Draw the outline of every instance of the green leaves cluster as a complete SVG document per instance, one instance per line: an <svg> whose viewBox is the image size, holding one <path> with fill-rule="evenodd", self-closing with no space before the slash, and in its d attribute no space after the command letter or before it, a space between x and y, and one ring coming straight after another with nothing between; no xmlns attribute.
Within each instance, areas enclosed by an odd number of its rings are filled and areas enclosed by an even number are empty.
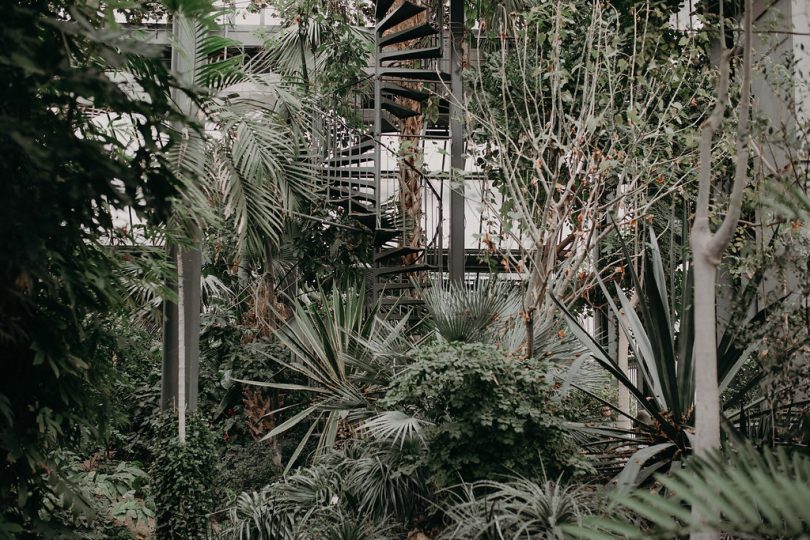
<svg viewBox="0 0 810 540"><path fill-rule="evenodd" d="M617 507L628 509L644 520L644 525L640 527L608 518L594 518L586 520L583 528L568 528L576 537L594 539L606 537L675 539L693 531L713 530L739 538L806 538L810 530L810 458L798 453L790 453L783 448L775 450L744 446L736 450L715 451L706 458L689 460L685 469L656 477L658 481L666 490L666 494L641 489L628 495L614 497ZM689 506L698 510L703 519L703 523L695 523Z"/></svg>
<svg viewBox="0 0 810 540"><path fill-rule="evenodd" d="M409 519L427 495L427 482L414 462L414 453L367 440L353 443L341 449L332 450L320 457L311 465L295 470L285 478L273 483L258 491L241 493L228 513L230 522L225 528L227 538L267 538L290 539L353 538L373 540L392 537L389 533L392 526L387 523L393 516Z"/></svg>
<svg viewBox="0 0 810 540"><path fill-rule="evenodd" d="M166 415L154 448L152 468L154 501L157 511L157 525L156 538L160 540L191 539L204 539L208 537L208 515L214 510L215 492L217 486L218 450L212 434L203 418L193 415L188 417L186 425L186 441L182 444L177 437L177 424L174 415Z"/></svg>
<svg viewBox="0 0 810 540"><path fill-rule="evenodd" d="M545 380L546 365L534 359L523 360L508 356L493 345L442 342L416 349L412 356L412 363L393 383L383 402L386 407L404 411L434 423L424 429L428 447L425 459L435 481L441 485L452 485L460 478L469 481L488 478L510 472L531 476L542 475L543 471L551 477L575 472L577 465L576 452L560 421L560 405L554 400L552 387Z"/></svg>

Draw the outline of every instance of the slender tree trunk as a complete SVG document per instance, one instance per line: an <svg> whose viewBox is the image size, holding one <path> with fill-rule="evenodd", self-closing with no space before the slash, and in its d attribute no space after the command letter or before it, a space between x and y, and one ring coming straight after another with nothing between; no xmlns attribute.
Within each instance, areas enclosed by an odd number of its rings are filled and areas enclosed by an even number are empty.
<svg viewBox="0 0 810 540"><path fill-rule="evenodd" d="M720 447L720 419L721 413L717 365L716 320L715 304L716 294L716 275L723 253L730 243L739 220L744 189L747 181L749 150L749 122L751 55L752 0L746 0L743 28L744 40L742 79L737 137L734 180L725 217L716 232L712 233L709 220L709 208L712 186L712 141L723 120L728 96L730 52L725 47L724 32L721 31L721 44L720 72L717 90L717 102L712 113L702 126L700 148L699 186L695 217L690 239L693 256L694 282L694 315L695 337L694 345L695 371L695 424L694 451L699 456L704 456L712 450ZM719 540L720 532L711 529L691 533L690 540ZM720 516L706 516L702 508L692 508L693 525L698 527L709 520L715 520Z"/></svg>
<svg viewBox="0 0 810 540"><path fill-rule="evenodd" d="M177 403L178 425L178 438L181 444L185 444L186 436L186 349L185 337L186 329L185 306L185 293L184 272L182 250L180 250L176 260L177 268L178 290L178 315L177 324L178 328L177 351L178 364L177 375Z"/></svg>
<svg viewBox="0 0 810 540"><path fill-rule="evenodd" d="M720 413L719 390L717 374L717 359L715 298L716 266L705 254L703 249L696 249L693 245L694 257L694 322L695 394L695 452L699 455L703 455L707 452L720 446Z"/></svg>
<svg viewBox="0 0 810 540"><path fill-rule="evenodd" d="M422 226L422 209L423 199L421 169L423 153L421 145L421 137L424 125L424 115L419 115L400 120L401 125L398 157L399 191L405 225L402 245L406 247L423 247L425 240L425 233ZM426 11L390 29L388 33L395 33L420 24L428 20ZM418 111L422 107L418 104L414 107L412 100L403 97L395 99L399 105ZM408 88L419 89L421 82L398 81L401 86ZM403 257L403 264L413 264L420 255L414 254ZM394 48L402 50L413 46L413 41L396 44ZM395 2L392 6L394 10L402 2ZM415 5L424 5L420 0L414 0ZM412 61L405 61L406 65Z"/></svg>

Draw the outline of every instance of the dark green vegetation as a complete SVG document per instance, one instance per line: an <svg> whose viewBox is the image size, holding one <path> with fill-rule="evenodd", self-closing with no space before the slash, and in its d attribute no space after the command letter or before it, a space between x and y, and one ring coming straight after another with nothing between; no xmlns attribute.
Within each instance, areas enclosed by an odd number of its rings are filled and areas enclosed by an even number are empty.
<svg viewBox="0 0 810 540"><path fill-rule="evenodd" d="M80 447L85 440L103 437L109 419L114 370L111 357L102 353L113 338L103 318L124 308L128 277L141 278L155 263L149 254L111 248L112 213L128 209L150 227L165 221L173 200L181 197L186 188L167 166L167 156L178 137L166 126L181 119L169 101L165 89L175 83L155 51L102 27L103 14L85 3L32 1L8 4L0 34L0 75L3 81L0 103L2 198L0 288L0 354L4 371L0 384L0 529L7 535L21 535L23 530L44 534L54 526L40 512L47 500L57 498L67 506L84 504L69 500L71 491L64 470L53 454L59 447ZM136 99L101 71L109 66L126 72L144 92ZM119 121L139 143L136 151L107 124L96 121L103 111Z"/></svg>
<svg viewBox="0 0 810 540"><path fill-rule="evenodd" d="M572 474L576 468L577 454L576 447L561 425L561 403L555 403L554 390L547 380L547 369L540 360L511 357L493 345L454 343L438 343L422 347L413 355L412 362L397 378L383 400L386 407L418 415L433 424L424 430L427 441L427 466L438 485L449 486L461 479L467 481L490 479L509 473L530 477L546 474L550 479Z"/></svg>
<svg viewBox="0 0 810 540"><path fill-rule="evenodd" d="M740 538L801 538L810 534L807 389L808 291L807 196L774 172L748 187L742 223L722 267L724 315L718 348L725 448L701 459L692 456L694 429L692 286L688 232L695 196L696 130L714 100L708 52L717 22L707 15L704 31L690 37L663 27L675 3L548 1L506 4L510 25L500 35L504 13L490 2L467 7L484 20L480 70L470 69L470 140L485 176L504 198L480 236L505 242L524 230L534 244L516 256L487 245L494 272L462 286L421 280L413 290L426 303L403 318L387 317L387 306L370 301L366 267L373 262L372 233L361 222L325 201L312 154L320 114L329 111L359 123L341 92L362 78L370 47L368 36L353 26L368 21L369 8L345 2L278 2L285 28L253 59L240 53L238 44L212 32L212 6L196 0L127 6L28 1L8 5L0 32L0 209L0 518L0 538L9 538L510 539L549 538L679 538L703 526ZM186 442L179 440L177 411L160 411L162 301L176 299L165 285L178 270L166 259L164 245L190 246L189 222L202 232L203 266L199 409L186 417ZM182 12L196 21L200 63L185 91L166 67L164 52L127 37L108 17L118 6L134 21L145 15ZM194 122L177 111L170 90L190 95L200 112ZM273 99L258 100L228 91L233 83L255 84ZM722 176L733 162L727 132L715 145ZM624 335L635 379L620 366L619 335ZM591 334L588 322L602 317L612 337ZM277 86L257 77L268 65L283 77ZM620 405L618 387L627 388L631 402ZM505 267L526 273L496 276ZM221 138L199 130L202 121ZM793 139L798 157L808 149ZM140 92L125 91L122 77Z"/></svg>

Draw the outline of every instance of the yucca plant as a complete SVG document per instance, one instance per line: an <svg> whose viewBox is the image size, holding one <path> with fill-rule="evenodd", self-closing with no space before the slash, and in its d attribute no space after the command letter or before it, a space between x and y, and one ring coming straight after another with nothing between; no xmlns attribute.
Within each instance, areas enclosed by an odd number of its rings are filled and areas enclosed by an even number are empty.
<svg viewBox="0 0 810 540"><path fill-rule="evenodd" d="M566 318L573 334L585 345L594 361L630 392L640 410L645 410L650 420L630 417L636 427L624 429L609 426L571 426L583 432L593 435L595 440L640 448L629 460L615 481L623 489L638 485L674 460L678 460L692 452L690 439L694 422L694 359L692 348L694 336L692 309L692 277L687 264L682 296L675 310L670 301L661 255L655 236L651 231L643 282L635 272L631 256L624 245L626 265L639 298L638 308L634 308L625 292L617 285L613 296L603 282L599 281L610 308L620 323L620 331L626 334L646 393L618 368L618 363L597 340L586 331L573 313L555 299ZM745 362L751 358L759 343L758 339L744 340L741 332L753 324L765 322L768 308L757 312L748 319L728 326L718 344L718 382L722 393L727 389ZM628 412L597 396L576 382L577 373L574 368L568 375L569 383L612 409L616 414L628 417ZM760 275L748 283L741 300L746 306L753 300ZM738 396L732 396L724 406L724 410L731 416ZM628 325L623 322L622 311L628 319Z"/></svg>
<svg viewBox="0 0 810 540"><path fill-rule="evenodd" d="M614 494L615 505L611 514L622 508L634 513L644 521L641 527L611 518L590 518L583 521L583 526L565 528L572 536L588 539L621 538L632 539L677 539L693 531L715 530L735 538L810 538L810 457L797 453L790 453L783 448L758 450L751 446L735 449L714 452L705 458L691 458L684 469L657 476L657 480L664 489L665 493L640 489L628 494ZM690 507L696 509L703 518L700 524L694 522Z"/></svg>

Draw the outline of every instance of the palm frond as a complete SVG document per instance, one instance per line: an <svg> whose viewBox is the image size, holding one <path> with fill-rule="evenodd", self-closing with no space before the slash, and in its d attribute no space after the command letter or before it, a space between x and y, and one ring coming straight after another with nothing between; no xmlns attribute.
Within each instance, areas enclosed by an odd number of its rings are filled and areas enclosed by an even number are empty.
<svg viewBox="0 0 810 540"><path fill-rule="evenodd" d="M378 444L371 441L357 443L334 456L339 459L344 471L347 491L357 503L356 511L360 515L370 515L383 520L392 516L397 516L406 520L413 517L416 511L430 494L429 483L424 469L414 466L415 454L409 446L404 449L386 444Z"/></svg>
<svg viewBox="0 0 810 540"><path fill-rule="evenodd" d="M424 427L431 423L415 417L410 416L403 412L399 411L385 411L376 414L366 420L361 425L361 430L371 435L376 439L388 441L395 445L399 442L400 448L406 441L417 439L421 441L424 446L426 443L423 434Z"/></svg>
<svg viewBox="0 0 810 540"><path fill-rule="evenodd" d="M580 538L605 538L605 534L618 535L624 538L678 538L691 532L706 530L716 530L734 537L767 538L801 538L810 533L810 458L797 453L790 454L783 448L758 450L749 445L737 450L716 451L704 459L692 458L685 469L656 477L667 493L638 490L628 495L616 495L614 499L618 507L628 509L650 523L648 528L627 527L626 523L604 518L593 518L585 521L582 527L571 527L566 531ZM703 518L699 524L692 519L690 507L697 509Z"/></svg>
<svg viewBox="0 0 810 540"><path fill-rule="evenodd" d="M311 402L299 412L273 429L266 437L275 437L308 420L312 423L287 465L286 471L290 470L317 426L321 427L316 454L321 455L335 445L338 424L343 421L356 422L365 419L373 413L375 398L383 394L393 372L384 370L374 365L372 352L367 348L367 344L381 341L374 334L387 334L392 328L378 317L376 308L366 309L363 288L350 286L345 289L335 289L330 293L320 292L317 305L307 305L297 300L293 305L293 315L275 334L285 350L284 355L271 358L279 365L307 380L307 385L292 385L285 383L246 381L240 382L282 389L295 389L309 392L312 397Z"/></svg>
<svg viewBox="0 0 810 540"><path fill-rule="evenodd" d="M243 103L218 105L213 115L225 136L214 144L211 154L211 170L224 201L226 213L234 222L242 251L261 258L271 247L277 249L286 228L287 218L297 207L297 200L312 197L315 191L313 171L306 144L273 114L253 107L246 111Z"/></svg>
<svg viewBox="0 0 810 540"><path fill-rule="evenodd" d="M515 305L520 305L520 298L513 287L504 282L481 282L471 286L453 284L437 285L420 291L420 295L426 304L430 322L437 333L447 341L480 342L492 339L507 325L512 322L509 318L515 311Z"/></svg>

